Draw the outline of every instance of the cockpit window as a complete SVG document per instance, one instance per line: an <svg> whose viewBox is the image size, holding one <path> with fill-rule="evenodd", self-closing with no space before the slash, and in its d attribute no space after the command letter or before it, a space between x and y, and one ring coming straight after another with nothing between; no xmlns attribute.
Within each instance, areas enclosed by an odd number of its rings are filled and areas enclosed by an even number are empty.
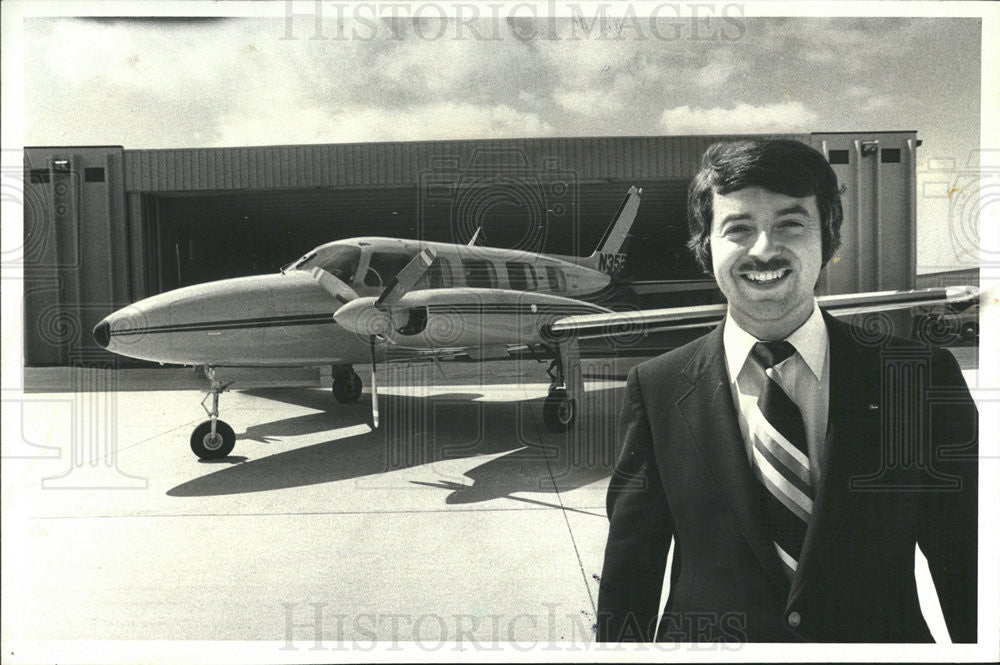
<svg viewBox="0 0 1000 665"><path fill-rule="evenodd" d="M346 245L333 248L317 265L343 282L348 284L352 282L357 271L361 255L361 250L355 246Z"/></svg>
<svg viewBox="0 0 1000 665"><path fill-rule="evenodd" d="M288 270L294 270L303 269L310 261L316 257L316 252L311 252L296 260L291 262L290 262L281 267L280 272L284 273Z"/></svg>
<svg viewBox="0 0 1000 665"><path fill-rule="evenodd" d="M283 267L282 272L289 270L311 270L318 267L326 271L346 283L350 283L354 278L360 260L361 250L355 246L345 245L332 247L328 252L324 252L321 258L316 251L308 253L301 258Z"/></svg>

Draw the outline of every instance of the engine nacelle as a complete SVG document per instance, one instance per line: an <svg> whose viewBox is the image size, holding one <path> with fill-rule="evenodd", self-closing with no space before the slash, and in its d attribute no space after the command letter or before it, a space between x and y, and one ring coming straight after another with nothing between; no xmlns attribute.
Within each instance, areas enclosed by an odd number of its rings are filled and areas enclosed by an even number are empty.
<svg viewBox="0 0 1000 665"><path fill-rule="evenodd" d="M437 348L479 347L503 344L525 344L543 342L542 329L557 320L573 315L605 313L610 310L588 303L550 294L496 289L450 288L421 290L407 293L391 306L380 309L375 308L375 298L359 298L341 307L334 316L337 323L349 330L367 338L374 335L386 339L399 346L418 349Z"/></svg>

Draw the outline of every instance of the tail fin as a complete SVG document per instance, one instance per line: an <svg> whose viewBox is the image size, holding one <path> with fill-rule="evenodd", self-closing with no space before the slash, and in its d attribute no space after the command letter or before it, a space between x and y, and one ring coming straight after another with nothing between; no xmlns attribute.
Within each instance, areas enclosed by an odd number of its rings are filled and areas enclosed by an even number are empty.
<svg viewBox="0 0 1000 665"><path fill-rule="evenodd" d="M601 271L613 276L621 273L625 266L625 255L622 250L628 238L640 204L641 189L631 186L610 225L593 253L588 257L575 260L578 265Z"/></svg>
<svg viewBox="0 0 1000 665"><path fill-rule="evenodd" d="M628 237L639 207L641 196L641 190L632 185L628 191L615 216L591 257L595 257L601 254L616 254L620 252Z"/></svg>

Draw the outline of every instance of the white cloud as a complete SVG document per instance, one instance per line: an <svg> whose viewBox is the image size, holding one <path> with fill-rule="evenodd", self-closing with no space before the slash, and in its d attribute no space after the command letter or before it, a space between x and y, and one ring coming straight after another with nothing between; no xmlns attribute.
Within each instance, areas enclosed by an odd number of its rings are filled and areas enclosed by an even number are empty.
<svg viewBox="0 0 1000 665"><path fill-rule="evenodd" d="M329 143L526 137L551 135L554 129L536 114L519 111L505 104L489 106L455 102L440 102L394 111L369 107L332 111L294 108L270 109L263 115L251 119L241 114L223 118L216 145L227 146L274 144Z"/></svg>
<svg viewBox="0 0 1000 665"><path fill-rule="evenodd" d="M686 105L665 110L660 117L660 126L667 134L730 133L758 133L807 131L814 130L819 116L799 102L787 102L760 106L742 103L730 108L717 107L704 109Z"/></svg>
<svg viewBox="0 0 1000 665"><path fill-rule="evenodd" d="M596 90L576 89L558 89L552 92L552 99L563 109L570 112L592 117L608 116L619 113L624 109L624 99L613 89Z"/></svg>
<svg viewBox="0 0 1000 665"><path fill-rule="evenodd" d="M864 113L871 113L895 108L899 107L896 99L889 95L874 95L863 98L859 102L859 110Z"/></svg>
<svg viewBox="0 0 1000 665"><path fill-rule="evenodd" d="M875 92L868 86L852 84L845 88L843 92L844 96L852 98L866 97L871 95Z"/></svg>

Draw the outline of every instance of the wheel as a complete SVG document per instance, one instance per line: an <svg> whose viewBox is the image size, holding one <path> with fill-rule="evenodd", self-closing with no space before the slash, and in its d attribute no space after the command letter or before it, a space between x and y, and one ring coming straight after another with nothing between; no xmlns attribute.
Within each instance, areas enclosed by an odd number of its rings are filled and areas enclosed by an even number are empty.
<svg viewBox="0 0 1000 665"><path fill-rule="evenodd" d="M550 390L543 407L543 419L547 428L554 432L562 432L567 430L574 422L576 411L575 400L568 397L567 390L561 389Z"/></svg>
<svg viewBox="0 0 1000 665"><path fill-rule="evenodd" d="M357 402L362 394L363 386L360 376L352 370L350 372L335 374L333 379L332 390L335 399L340 403L350 403Z"/></svg>
<svg viewBox="0 0 1000 665"><path fill-rule="evenodd" d="M216 420L216 434L212 435L212 423L209 419L196 427L191 436L190 443L192 451L201 459L219 459L228 456L235 446L235 434L232 428L226 423L220 420Z"/></svg>
<svg viewBox="0 0 1000 665"><path fill-rule="evenodd" d="M979 335L979 326L978 322L972 321L968 321L961 326L960 334L963 339L968 342L977 342Z"/></svg>

